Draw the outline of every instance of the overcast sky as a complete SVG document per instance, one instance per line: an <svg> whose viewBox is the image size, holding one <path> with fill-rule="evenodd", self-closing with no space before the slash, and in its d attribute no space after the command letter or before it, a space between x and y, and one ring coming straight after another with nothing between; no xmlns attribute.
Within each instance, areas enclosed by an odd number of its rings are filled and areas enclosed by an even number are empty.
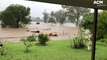
<svg viewBox="0 0 107 60"><path fill-rule="evenodd" d="M2 11L7 7L12 4L20 4L24 6L32 8L31 9L31 16L36 17L41 17L42 19L43 15L42 13L44 12L45 8L47 12L56 11L63 8L61 8L61 5L52 4L39 2L35 2L22 0L0 0L0 11Z"/></svg>
<svg viewBox="0 0 107 60"><path fill-rule="evenodd" d="M57 11L61 9L62 9L61 5L55 4L46 3L40 2L29 1L23 0L0 0L0 11L4 11L2 10L7 9L5 8L12 4L20 4L24 6L29 7L31 8L31 12L30 10L31 14L29 14L33 17L38 17L43 18L43 14L42 14L44 11L45 10L49 13L52 11ZM92 12L93 12L92 8L91 11Z"/></svg>

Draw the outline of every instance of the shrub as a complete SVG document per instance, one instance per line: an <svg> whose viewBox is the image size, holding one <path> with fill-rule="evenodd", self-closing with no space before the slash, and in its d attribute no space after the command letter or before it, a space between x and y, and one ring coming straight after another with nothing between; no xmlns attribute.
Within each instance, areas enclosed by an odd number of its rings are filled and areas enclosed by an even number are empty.
<svg viewBox="0 0 107 60"><path fill-rule="evenodd" d="M31 35L27 37L27 40L30 41L36 41L36 36L32 35Z"/></svg>
<svg viewBox="0 0 107 60"><path fill-rule="evenodd" d="M39 44L44 45L46 45L46 43L49 39L48 35L46 34L41 33L41 34L38 35L38 38Z"/></svg>
<svg viewBox="0 0 107 60"><path fill-rule="evenodd" d="M92 42L91 37L92 39L92 35L89 29L88 31L86 28L86 30L82 28L81 27L81 31L79 35L73 39L73 48L80 49L78 48L83 48L87 47L88 50L91 50L92 48Z"/></svg>
<svg viewBox="0 0 107 60"><path fill-rule="evenodd" d="M107 47L107 39L103 38L105 39L99 39L101 40L97 41L97 45L98 45L102 46Z"/></svg>
<svg viewBox="0 0 107 60"><path fill-rule="evenodd" d="M2 40L0 40L0 55L4 55L5 50L4 45Z"/></svg>
<svg viewBox="0 0 107 60"><path fill-rule="evenodd" d="M27 54L30 50L28 49L32 46L31 43L32 45L31 41L27 41L29 40L23 38L23 39L20 40L23 41L24 44L26 48L25 51Z"/></svg>
<svg viewBox="0 0 107 60"><path fill-rule="evenodd" d="M81 36L77 36L79 37L75 37L73 40L73 48L80 49L81 48L85 48L86 47L84 38Z"/></svg>
<svg viewBox="0 0 107 60"><path fill-rule="evenodd" d="M86 42L90 39L86 38L89 36L86 34L86 30L82 29L81 30L81 31L78 36L73 39L73 46L72 44L73 48L79 49L82 48L84 48L86 47Z"/></svg>

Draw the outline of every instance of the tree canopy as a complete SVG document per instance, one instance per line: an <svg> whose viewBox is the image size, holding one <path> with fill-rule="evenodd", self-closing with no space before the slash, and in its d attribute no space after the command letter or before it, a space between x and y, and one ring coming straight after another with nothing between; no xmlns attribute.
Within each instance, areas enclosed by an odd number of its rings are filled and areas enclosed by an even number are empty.
<svg viewBox="0 0 107 60"><path fill-rule="evenodd" d="M48 15L49 15L46 11L46 9L43 13L43 18L45 23L49 22L47 21L49 17Z"/></svg>
<svg viewBox="0 0 107 60"><path fill-rule="evenodd" d="M64 22L65 22L67 17L66 16L65 12L62 10L57 11L55 12L55 16L57 23L64 24Z"/></svg>
<svg viewBox="0 0 107 60"><path fill-rule="evenodd" d="M63 8L68 18L71 22L72 23L76 24L76 26L79 26L80 18L82 16L88 12L89 12L89 9L80 7L70 6L62 5Z"/></svg>
<svg viewBox="0 0 107 60"><path fill-rule="evenodd" d="M97 31L97 39L107 38L107 11L101 11L103 12L99 12L98 16L98 20ZM92 32L93 26L93 13L87 13L89 14L85 14L82 21L82 26L86 29L90 29Z"/></svg>
<svg viewBox="0 0 107 60"><path fill-rule="evenodd" d="M44 18L43 16L43 18L45 23L55 23L53 24L57 23L64 24L65 21L67 17L66 18L66 13L62 10L57 10L59 11L54 11L56 12L52 11L49 13L48 14L45 10L43 13Z"/></svg>
<svg viewBox="0 0 107 60"><path fill-rule="evenodd" d="M54 11L51 11L50 15L48 21L49 19L48 23L54 23L55 25L56 21L55 19L55 15Z"/></svg>
<svg viewBox="0 0 107 60"><path fill-rule="evenodd" d="M18 28L21 26L28 24L31 20L29 15L30 13L30 8L29 7L25 7L21 5L17 4L14 5L13 3L12 5L8 6L5 10L0 13L1 26L3 27L7 27Z"/></svg>

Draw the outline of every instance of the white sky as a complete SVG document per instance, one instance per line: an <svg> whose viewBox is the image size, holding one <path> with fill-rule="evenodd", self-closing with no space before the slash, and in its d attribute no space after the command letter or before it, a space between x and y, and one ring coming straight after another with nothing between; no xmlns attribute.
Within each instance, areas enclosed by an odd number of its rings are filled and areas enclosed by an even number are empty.
<svg viewBox="0 0 107 60"><path fill-rule="evenodd" d="M35 2L22 0L0 0L0 11L2 11L11 4L20 4L24 6L32 8L31 9L31 16L34 17L41 17L42 19L43 15L42 13L44 12L45 8L47 12L56 11L63 8L61 8L61 5L52 4L39 2Z"/></svg>

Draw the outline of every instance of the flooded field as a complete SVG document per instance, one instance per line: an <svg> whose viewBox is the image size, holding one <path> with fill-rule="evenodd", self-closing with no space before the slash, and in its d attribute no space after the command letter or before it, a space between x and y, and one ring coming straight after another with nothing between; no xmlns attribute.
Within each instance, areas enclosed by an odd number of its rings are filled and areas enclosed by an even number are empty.
<svg viewBox="0 0 107 60"><path fill-rule="evenodd" d="M13 41L19 41L20 39L21 38L26 37L33 34L37 35L38 33L34 33L34 31L39 31L39 33L45 33L47 34L55 32L58 36L51 36L50 39L53 40L57 40L70 39L76 36L77 34L78 29L75 27L76 26L70 23L67 23L61 26L62 25L58 24L53 25L48 23L48 24L41 22L40 24L36 24L36 22L32 22L31 24L27 25L27 27L23 28L0 28L0 37L4 39L4 40Z"/></svg>

